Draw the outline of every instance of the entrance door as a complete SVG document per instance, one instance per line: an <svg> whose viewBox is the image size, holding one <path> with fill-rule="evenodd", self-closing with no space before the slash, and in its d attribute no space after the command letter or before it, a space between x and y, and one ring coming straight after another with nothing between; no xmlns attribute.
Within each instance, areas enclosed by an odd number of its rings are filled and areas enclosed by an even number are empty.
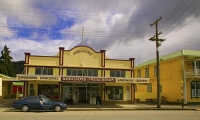
<svg viewBox="0 0 200 120"><path fill-rule="evenodd" d="M86 87L74 87L73 98L73 99L79 103L86 103Z"/></svg>

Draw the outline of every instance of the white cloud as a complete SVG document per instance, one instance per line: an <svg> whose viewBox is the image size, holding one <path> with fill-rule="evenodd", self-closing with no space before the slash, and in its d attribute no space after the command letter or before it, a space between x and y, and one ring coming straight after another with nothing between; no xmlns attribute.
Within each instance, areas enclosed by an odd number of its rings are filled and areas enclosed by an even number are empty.
<svg viewBox="0 0 200 120"><path fill-rule="evenodd" d="M37 2L39 1L33 0L28 1L26 0L14 0L16 1L10 0L1 0L0 3L1 11L6 17L12 21L12 24L17 25L32 25L35 27L40 27L44 26L53 25L56 23L56 18L54 14L53 14L49 11L45 12L37 7L35 7Z"/></svg>
<svg viewBox="0 0 200 120"><path fill-rule="evenodd" d="M178 12L176 16L172 17L166 22L167 19L182 0L165 0L161 1L155 0L127 0L122 2L121 0L86 0L82 1L78 0L41 0L33 0L29 1L25 0L17 0L14 2L11 0L3 0L5 1L0 1L1 17L0 19L1 25L8 25L8 20L13 20L12 23L25 25L31 25L35 27L49 26L56 25L57 16L65 21L66 21L70 18L75 18L75 23L72 27L59 30L62 34L62 40L51 40L51 37L46 33L38 36L39 31L33 32L29 39L13 38L9 40L2 39L0 43L0 48L2 48L4 44L7 44L10 49L15 60L24 60L24 52L31 52L32 54L43 55L55 55L58 51L58 47L63 46L68 49L78 44L81 44L82 34L82 27L84 27L84 43L98 51L101 49L105 49L109 58L126 59L133 57L137 59L134 61L138 64L154 58L156 57L155 43L147 40L155 34L155 26L150 27L151 22L152 23L161 16L163 18L159 23L159 29L165 22L165 26L158 30L164 32L159 37L166 40L159 49L160 51L160 55L164 55L183 49L195 49L199 50L199 44L195 43L200 43L199 36L200 38L199 16L183 28L181 28L186 23L198 13L198 10L190 15L187 19L183 20L185 16L181 16L175 23L174 21L182 13L184 8ZM9 31L4 34L0 32L0 36L7 36L11 37L15 35L8 26ZM40 37L44 40L38 41L34 41L30 39L36 39ZM51 9L40 9L35 7L38 4L41 8L53 8ZM9 4L15 6L3 6L2 4ZM191 8L184 14L186 15L193 9ZM199 4L200 1L195 1L195 5ZM177 25L178 25L173 31L171 29ZM180 28L179 32L173 33ZM165 30L171 25L171 26L166 32ZM22 16L21 14L29 15L27 16ZM50 50L45 51L46 47ZM29 6L31 8L25 7L22 6ZM179 24L182 20L184 21L180 24ZM37 16L43 16L41 17L35 17Z"/></svg>
<svg viewBox="0 0 200 120"><path fill-rule="evenodd" d="M76 45L77 43L77 41L71 40L61 40L43 41L36 41L24 39L12 39L14 40L10 40L0 41L0 49L2 50L4 45L6 44L10 49L11 51L11 55L15 61L22 60L24 60L24 52L29 52L34 55L52 55L52 56L57 54L59 49L59 47L65 47L65 49L70 49Z"/></svg>

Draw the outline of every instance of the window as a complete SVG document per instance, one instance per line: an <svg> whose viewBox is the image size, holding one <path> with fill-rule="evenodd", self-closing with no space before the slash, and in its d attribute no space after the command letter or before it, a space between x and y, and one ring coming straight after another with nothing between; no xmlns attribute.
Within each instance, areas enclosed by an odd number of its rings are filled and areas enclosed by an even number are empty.
<svg viewBox="0 0 200 120"><path fill-rule="evenodd" d="M152 84L150 83L148 84L147 85L147 92L150 93L152 92Z"/></svg>
<svg viewBox="0 0 200 120"><path fill-rule="evenodd" d="M38 96L33 96L29 97L28 101L31 102L38 102L39 98L38 100Z"/></svg>
<svg viewBox="0 0 200 120"><path fill-rule="evenodd" d="M200 82L191 82L191 97L194 98L195 97L196 98L200 98Z"/></svg>
<svg viewBox="0 0 200 120"><path fill-rule="evenodd" d="M58 98L57 94L58 96L58 85L56 84L38 84L38 95L42 95L46 96L50 98L57 99Z"/></svg>
<svg viewBox="0 0 200 120"><path fill-rule="evenodd" d="M29 91L30 93L28 94L34 96L35 95L34 84L30 84L30 87Z"/></svg>
<svg viewBox="0 0 200 120"><path fill-rule="evenodd" d="M145 68L145 77L148 78L149 76L149 68Z"/></svg>
<svg viewBox="0 0 200 120"><path fill-rule="evenodd" d="M35 70L35 75L53 75L53 68L46 68L42 67L44 68L40 67L36 67Z"/></svg>
<svg viewBox="0 0 200 120"><path fill-rule="evenodd" d="M67 69L67 76L98 76L98 70L96 69Z"/></svg>
<svg viewBox="0 0 200 120"><path fill-rule="evenodd" d="M137 77L139 77L140 79L141 75L141 70L138 70L137 73Z"/></svg>
<svg viewBox="0 0 200 120"><path fill-rule="evenodd" d="M41 75L42 71L43 70L39 67L36 67L35 70L35 75Z"/></svg>
<svg viewBox="0 0 200 120"><path fill-rule="evenodd" d="M125 71L123 70L110 70L110 77L125 77Z"/></svg>
<svg viewBox="0 0 200 120"><path fill-rule="evenodd" d="M154 75L156 78L157 74L157 66L154 66Z"/></svg>
<svg viewBox="0 0 200 120"><path fill-rule="evenodd" d="M106 94L105 98L106 96L106 100L123 100L123 86L105 86Z"/></svg>

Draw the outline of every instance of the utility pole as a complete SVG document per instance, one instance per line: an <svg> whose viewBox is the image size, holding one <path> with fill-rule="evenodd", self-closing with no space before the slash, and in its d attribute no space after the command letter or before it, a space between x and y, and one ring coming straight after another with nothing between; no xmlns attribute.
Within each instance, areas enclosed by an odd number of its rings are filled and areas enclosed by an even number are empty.
<svg viewBox="0 0 200 120"><path fill-rule="evenodd" d="M161 16L160 18L156 20L153 24L150 24L150 27L154 25L156 26L156 33L153 38L152 36L149 40L152 41L156 41L156 54L157 68L156 66L157 70L157 74L156 72L157 76L157 108L161 108L161 103L160 88L160 73L159 69L160 71L159 66L159 52L158 47L162 44L160 43L164 41L164 39L159 39L158 37L161 33L162 35L162 32L158 33L158 23L162 18Z"/></svg>

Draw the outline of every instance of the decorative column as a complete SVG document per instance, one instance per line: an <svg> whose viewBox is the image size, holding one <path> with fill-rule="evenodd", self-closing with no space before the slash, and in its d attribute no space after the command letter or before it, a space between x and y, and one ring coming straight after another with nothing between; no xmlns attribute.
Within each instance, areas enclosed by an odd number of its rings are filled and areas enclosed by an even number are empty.
<svg viewBox="0 0 200 120"><path fill-rule="evenodd" d="M104 68L105 68L105 54L106 50L100 50L101 56L101 67ZM105 101L105 83L103 83L101 84L101 88L102 94L101 95L102 101ZM101 69L101 77L105 77L105 69Z"/></svg>
<svg viewBox="0 0 200 120"><path fill-rule="evenodd" d="M24 81L23 90L23 97L27 97L28 95L28 81Z"/></svg>
<svg viewBox="0 0 200 120"><path fill-rule="evenodd" d="M63 87L62 89L62 82L59 82L58 85L58 99L61 100L62 100L62 96L63 98L62 93L63 95L62 91Z"/></svg>
<svg viewBox="0 0 200 120"><path fill-rule="evenodd" d="M135 75L134 74L134 62L135 58L129 58L130 62L131 73L131 77L132 79ZM131 102L133 103L135 100L135 84L131 84Z"/></svg>
<svg viewBox="0 0 200 120"><path fill-rule="evenodd" d="M131 72L131 78L134 77L134 69L133 71L134 67L134 62L135 58L129 58L130 62L130 68L132 69Z"/></svg>
<svg viewBox="0 0 200 120"><path fill-rule="evenodd" d="M29 72L29 67L28 69L27 64L29 64L29 58L31 54L29 53L24 53L25 55L25 61L24 70L25 68L24 74L28 74Z"/></svg>
<svg viewBox="0 0 200 120"><path fill-rule="evenodd" d="M59 66L63 66L64 56L64 49L66 48L62 47L59 47ZM59 67L59 75L63 75L63 67Z"/></svg>

